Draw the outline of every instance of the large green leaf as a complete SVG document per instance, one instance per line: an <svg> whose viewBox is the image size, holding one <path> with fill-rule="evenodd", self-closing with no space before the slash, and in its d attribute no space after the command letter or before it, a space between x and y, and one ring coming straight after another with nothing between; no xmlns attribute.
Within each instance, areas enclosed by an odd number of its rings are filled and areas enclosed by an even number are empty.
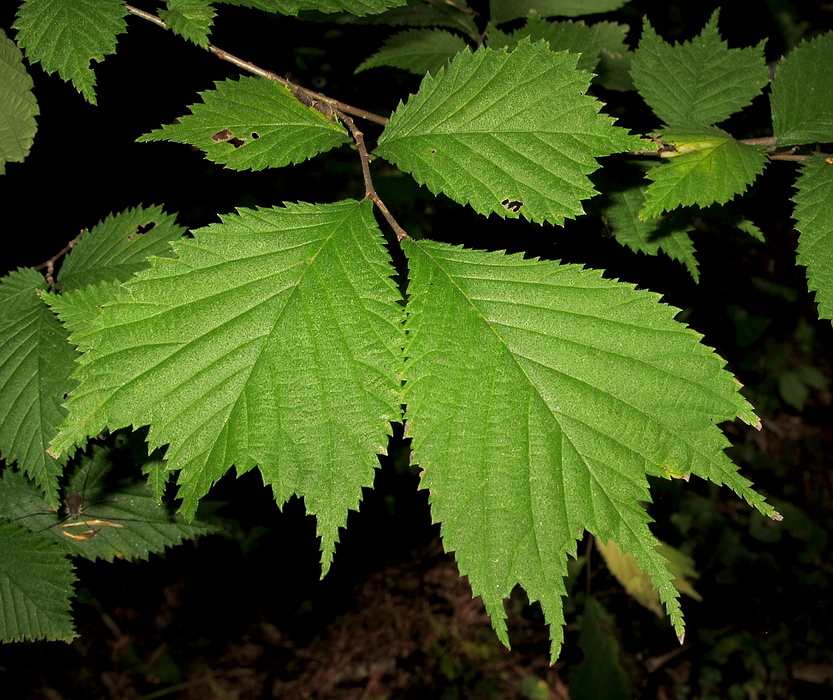
<svg viewBox="0 0 833 700"><path fill-rule="evenodd" d="M523 216L531 221L561 224L566 217L574 217L584 212L581 202L596 193L587 175L599 167L596 158L630 149L639 150L645 143L614 126L612 118L599 113L600 103L586 94L592 75L576 70L577 56L566 52L552 53L543 42L531 44L524 40L512 53L482 48L473 53L465 50L435 76L426 76L417 93L397 109L378 142L376 153L411 174L434 193L442 193L484 215L495 213L503 217Z"/></svg>
<svg viewBox="0 0 833 700"><path fill-rule="evenodd" d="M550 625L553 659L562 641L562 606L567 559L586 529L605 541L613 538L651 577L679 635L683 620L671 576L648 528L649 517L640 503L650 500L646 475L693 474L729 486L766 515L780 517L750 486L723 451L729 443L716 424L737 417L754 426L758 417L738 392L740 386L698 334L673 319L678 310L659 302L659 295L602 277L599 271L427 242L403 241L410 264L404 402L415 462L423 468L422 485L429 490L433 519L441 524L444 545L455 552L461 573L468 576L475 595L481 595L501 639L506 642L503 602L517 583L539 602Z"/></svg>
<svg viewBox="0 0 833 700"><path fill-rule="evenodd" d="M96 77L91 64L102 62L106 56L115 53L118 34L126 31L125 16L127 12L121 0L25 0L21 6L14 26L18 31L17 39L23 47L30 62L39 62L48 73L58 72L62 79L72 82L89 102L96 104L95 87Z"/></svg>
<svg viewBox="0 0 833 700"><path fill-rule="evenodd" d="M95 324L80 314L78 328L66 317L72 340L84 350L76 376L81 384L68 401L69 416L50 449L60 454L104 428L149 425L148 441L152 448L170 444L166 456L170 470L178 470L183 513L192 516L199 499L233 464L242 472L257 466L280 504L295 494L304 496L308 511L317 515L325 572L349 508L357 508L363 487L372 487L376 455L385 452L391 422L400 419L399 392L402 311L380 231L373 220L371 202L346 201L329 205L293 204L285 208L242 210L176 244L179 260L153 259L153 267L131 280L117 300L104 305Z"/></svg>
<svg viewBox="0 0 833 700"><path fill-rule="evenodd" d="M45 639L69 641L76 636L70 612L70 600L75 580L72 564L59 548L49 542L41 540L15 523L0 522L0 630L0 641L4 642Z"/></svg>
<svg viewBox="0 0 833 700"><path fill-rule="evenodd" d="M490 19L493 24L499 24L527 16L532 13L545 17L554 16L564 16L571 17L611 12L626 4L628 0L490 0Z"/></svg>
<svg viewBox="0 0 833 700"><path fill-rule="evenodd" d="M0 175L5 174L5 162L22 162L30 151L37 127L35 118L39 113L38 105L32 90L34 84L23 63L23 55L19 49L0 28Z"/></svg>
<svg viewBox="0 0 833 700"><path fill-rule="evenodd" d="M66 393L76 384L70 379L76 354L67 341L67 333L41 298L41 293L48 288L42 275L30 269L20 269L0 280L0 454L8 462L17 462L20 469L26 472L46 494L47 501L54 506L58 503L58 481L64 460L47 455L46 449L66 414L61 405Z"/></svg>
<svg viewBox="0 0 833 700"><path fill-rule="evenodd" d="M381 13L387 9L404 5L407 0L222 0L225 4L229 4L250 7L265 11L289 15L295 15L302 11L309 10L325 13L346 12L360 16Z"/></svg>
<svg viewBox="0 0 833 700"><path fill-rule="evenodd" d="M159 10L158 15L174 33L178 34L198 45L207 48L209 44L208 36L216 13L211 3L207 0L167 0L168 10Z"/></svg>
<svg viewBox="0 0 833 700"><path fill-rule="evenodd" d="M703 126L722 121L749 104L759 94L768 81L768 71L763 52L763 43L753 48L729 49L727 43L721 39L717 27L718 14L716 10L700 35L691 41L672 46L659 37L645 17L642 36L632 62L631 74L637 89L655 113L664 123L675 127L688 125Z"/></svg>
<svg viewBox="0 0 833 700"><path fill-rule="evenodd" d="M809 289L817 292L818 311L820 316L833 320L833 159L818 155L802 164L801 173L796 183L797 192L793 199L796 205L795 210L796 228L801 232L797 254L797 262L807 268L808 285Z"/></svg>
<svg viewBox="0 0 833 700"><path fill-rule="evenodd" d="M176 224L175 217L164 212L161 206L132 208L110 216L80 236L62 264L57 281L59 289L64 293L104 282L123 282L139 271L150 266L148 258L152 256L170 256L170 242L182 236L184 229Z"/></svg>
<svg viewBox="0 0 833 700"><path fill-rule="evenodd" d="M200 93L204 103L191 105L192 114L180 118L177 123L164 126L140 137L139 142L168 141L193 145L204 151L209 160L235 170L274 168L302 161L350 140L342 124L331 121L317 110L303 105L279 82L255 77L244 77L239 80L228 80L215 83L216 89Z"/></svg>
<svg viewBox="0 0 833 700"><path fill-rule="evenodd" d="M420 75L436 72L458 53L467 47L465 40L460 36L444 30L426 29L412 29L394 35L387 40L378 52L362 62L356 70L357 73L374 67L389 66L400 68Z"/></svg>
<svg viewBox="0 0 833 700"><path fill-rule="evenodd" d="M833 32L828 32L808 41L803 42L782 61L776 69L772 85L771 103L773 122L773 130L779 146L787 146L818 142L833 142L833 71L830 67L833 63Z"/></svg>
<svg viewBox="0 0 833 700"><path fill-rule="evenodd" d="M714 203L723 204L747 189L763 170L767 162L766 154L760 147L739 142L723 130L714 127L686 128L662 131L662 138L667 158L664 163L647 171L646 175L652 182L645 191L645 205L639 215L640 219L646 220L658 218L663 212L690 205L708 206Z"/></svg>

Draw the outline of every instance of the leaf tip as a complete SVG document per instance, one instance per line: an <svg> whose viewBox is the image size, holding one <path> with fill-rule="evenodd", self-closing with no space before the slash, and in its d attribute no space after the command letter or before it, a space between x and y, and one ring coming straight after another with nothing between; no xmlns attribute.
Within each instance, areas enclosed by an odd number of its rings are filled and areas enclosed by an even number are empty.
<svg viewBox="0 0 833 700"><path fill-rule="evenodd" d="M685 640L685 630L684 630L678 634L677 638L680 644L683 645Z"/></svg>

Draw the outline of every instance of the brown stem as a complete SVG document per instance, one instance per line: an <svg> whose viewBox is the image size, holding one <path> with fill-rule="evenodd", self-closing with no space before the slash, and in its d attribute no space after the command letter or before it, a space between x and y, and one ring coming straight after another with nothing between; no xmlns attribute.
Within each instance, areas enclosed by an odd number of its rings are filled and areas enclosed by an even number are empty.
<svg viewBox="0 0 833 700"><path fill-rule="evenodd" d="M397 240L401 242L407 235L404 229L396 221L376 192L372 179L369 166L370 156L365 145L363 133L358 129L352 119L348 116L342 114L338 116L345 124L350 132L356 144L357 149L359 153L366 193L366 197L372 201L377 206L396 234Z"/></svg>
<svg viewBox="0 0 833 700"><path fill-rule="evenodd" d="M54 266L59 258L71 250L85 231L82 229L77 237L72 240L61 250L45 262L31 268L31 269L36 270L46 269L45 276L51 291L55 292L54 271Z"/></svg>
<svg viewBox="0 0 833 700"><path fill-rule="evenodd" d="M387 125L388 119L374 113L346 104L322 94L303 88L276 74L268 71L210 44L207 49L219 58L231 63L240 68L262 77L279 82L290 90L294 96L308 106L314 107L318 103L323 103L327 105L333 110L352 115L383 125ZM125 3L125 8L128 12L160 26L163 30L168 28L164 21L155 15Z"/></svg>

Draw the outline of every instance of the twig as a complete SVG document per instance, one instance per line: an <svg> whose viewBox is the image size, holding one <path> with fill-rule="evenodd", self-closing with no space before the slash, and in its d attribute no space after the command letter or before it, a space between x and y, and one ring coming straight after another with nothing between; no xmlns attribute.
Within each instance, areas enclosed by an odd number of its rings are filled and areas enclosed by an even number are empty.
<svg viewBox="0 0 833 700"><path fill-rule="evenodd" d="M374 202L395 232L398 241L401 241L408 236L405 231L396 221L376 192L372 179L369 166L370 157L365 145L363 133L358 129L353 121L349 116L342 114L338 116L345 124L350 132L356 144L357 149L359 153L366 193L366 197Z"/></svg>
<svg viewBox="0 0 833 700"><path fill-rule="evenodd" d="M36 271L46 268L45 277L53 293L55 290L55 284L53 275L54 271L54 266L58 259L72 249L85 230L82 229L78 236L73 239L61 250L45 262L31 268Z"/></svg>
<svg viewBox="0 0 833 700"><path fill-rule="evenodd" d="M322 94L302 87L295 84L283 77L259 67L211 44L207 49L219 58L256 75L279 82L292 92L294 96L308 106L318 108L318 104L323 103L330 107L330 112L336 111L356 116L385 126L388 121L386 117L346 104ZM130 13L153 23L164 29L168 29L166 23L157 16L124 3L125 9Z"/></svg>

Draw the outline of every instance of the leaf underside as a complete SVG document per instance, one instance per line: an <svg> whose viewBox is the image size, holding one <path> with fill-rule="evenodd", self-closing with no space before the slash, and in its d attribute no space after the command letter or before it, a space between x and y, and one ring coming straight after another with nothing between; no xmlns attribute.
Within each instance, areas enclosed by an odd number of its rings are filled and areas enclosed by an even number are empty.
<svg viewBox="0 0 833 700"><path fill-rule="evenodd" d="M403 241L410 265L404 402L415 461L423 468L422 485L429 490L433 519L441 524L446 549L455 551L461 573L468 576L475 595L481 595L502 641L507 641L502 602L516 585L522 585L532 600L539 600L550 627L553 660L562 641L565 563L586 529L606 541L612 538L650 574L679 634L682 630L682 615L664 558L658 554L641 501L650 501L646 475L694 474L729 487L767 515L778 516L749 485L723 451L728 442L715 423L737 417L754 426L758 418L738 392L739 384L723 367L723 361L700 342L700 335L673 320L676 310L658 302L658 295L604 278L598 271L421 241Z"/></svg>

